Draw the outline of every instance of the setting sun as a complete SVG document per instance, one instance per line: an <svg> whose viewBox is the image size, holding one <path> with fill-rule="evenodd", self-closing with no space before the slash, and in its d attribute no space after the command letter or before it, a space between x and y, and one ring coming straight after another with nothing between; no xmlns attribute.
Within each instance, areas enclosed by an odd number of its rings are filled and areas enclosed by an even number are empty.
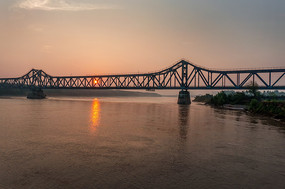
<svg viewBox="0 0 285 189"><path fill-rule="evenodd" d="M98 84L98 80L96 79L93 80L94 85Z"/></svg>

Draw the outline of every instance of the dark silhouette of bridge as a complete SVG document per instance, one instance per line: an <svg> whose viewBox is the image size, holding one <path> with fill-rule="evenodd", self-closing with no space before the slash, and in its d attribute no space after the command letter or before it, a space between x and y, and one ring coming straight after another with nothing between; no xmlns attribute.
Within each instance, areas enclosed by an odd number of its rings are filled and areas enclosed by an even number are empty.
<svg viewBox="0 0 285 189"><path fill-rule="evenodd" d="M33 69L23 76L15 78L0 78L0 88L23 88L58 89L144 89L148 90L163 89L199 90L204 89L212 90L229 89L246 89L249 83L258 84L258 89L285 89L285 69L254 69L232 70L217 70L204 68L183 60L166 69L157 72L140 74L101 75L83 76L52 76L46 73L42 70Z"/></svg>

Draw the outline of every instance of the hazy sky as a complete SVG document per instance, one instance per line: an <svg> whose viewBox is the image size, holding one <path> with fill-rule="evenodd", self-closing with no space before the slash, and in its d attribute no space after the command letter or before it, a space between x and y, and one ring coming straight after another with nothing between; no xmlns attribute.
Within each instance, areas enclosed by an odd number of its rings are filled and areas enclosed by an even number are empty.
<svg viewBox="0 0 285 189"><path fill-rule="evenodd" d="M253 68L258 67L285 66L285 0L279 0L79 0L0 0L0 77L8 77L22 75L32 68L42 69L52 75L84 75L91 74L149 72L164 68L183 58L205 67L214 68Z"/></svg>

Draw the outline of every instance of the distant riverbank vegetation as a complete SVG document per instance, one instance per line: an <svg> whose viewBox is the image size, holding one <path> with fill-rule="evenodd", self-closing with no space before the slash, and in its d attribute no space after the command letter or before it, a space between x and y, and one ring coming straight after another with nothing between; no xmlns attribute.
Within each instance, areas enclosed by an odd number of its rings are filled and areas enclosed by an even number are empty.
<svg viewBox="0 0 285 189"><path fill-rule="evenodd" d="M240 107L241 105L245 108L242 108L253 113L266 115L271 116L275 118L285 120L285 93L276 91L269 91L259 92L257 84L248 86L248 90L242 92L228 91L222 91L215 95L211 95L209 94L197 96L195 98L193 101L200 102L218 107L226 107L224 108L230 107L234 110L234 107Z"/></svg>
<svg viewBox="0 0 285 189"><path fill-rule="evenodd" d="M118 90L106 89L95 90L93 89L43 89L44 93L49 97L58 97L62 96L71 97L118 97L116 96L125 97L130 97L128 96L135 97L158 97L162 96L158 94L153 92L135 91ZM6 89L7 88L4 88L0 89L0 97L3 96L24 96L26 97L30 91L29 89L14 88L10 88Z"/></svg>

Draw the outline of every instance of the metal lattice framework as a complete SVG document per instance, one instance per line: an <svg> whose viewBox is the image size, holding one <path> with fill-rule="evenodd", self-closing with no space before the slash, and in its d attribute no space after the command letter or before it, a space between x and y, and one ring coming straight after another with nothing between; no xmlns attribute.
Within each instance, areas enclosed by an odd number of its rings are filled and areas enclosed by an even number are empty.
<svg viewBox="0 0 285 189"><path fill-rule="evenodd" d="M22 77L14 78L0 78L0 88L36 88L34 87L45 89L151 89L184 89L182 90L193 89L245 89L249 82L253 83L257 83L260 89L285 89L285 69L260 69L238 70L231 70L225 71L213 70L200 67L183 60L164 70L152 73L138 74L112 75L77 76L51 76L40 70L33 69Z"/></svg>

